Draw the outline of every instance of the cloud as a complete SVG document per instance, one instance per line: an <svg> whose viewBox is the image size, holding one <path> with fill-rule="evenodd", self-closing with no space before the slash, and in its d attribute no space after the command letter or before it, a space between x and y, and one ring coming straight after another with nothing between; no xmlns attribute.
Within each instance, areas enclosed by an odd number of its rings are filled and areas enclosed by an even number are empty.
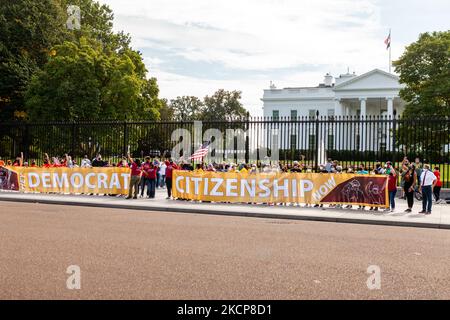
<svg viewBox="0 0 450 320"><path fill-rule="evenodd" d="M182 0L166 0L134 1L132 6L125 2L112 0L107 2L116 12L116 24L130 32L140 47L151 46L156 42L165 49L177 49L178 56L194 61L205 61L219 63L231 68L258 70L269 70L314 63L338 64L344 60L363 65L366 59L377 58L361 54L361 52L376 52L382 40L376 37L380 30L378 8L369 0L333 0L311 1L286 0L276 1L268 0L224 1L198 0L189 2Z"/></svg>
<svg viewBox="0 0 450 320"><path fill-rule="evenodd" d="M151 74L158 78L162 96L170 98L185 94L203 96L221 88L239 89L243 91L244 102L256 110L261 108L262 89L268 87L269 80L274 80L278 86L316 86L326 72L337 75L346 71L348 67L360 74L375 68L386 69L388 58L383 42L389 27L383 19L383 10L388 4L387 0L199 0L192 1L180 0L100 0L112 8L115 15L115 28L131 33L134 47L142 51ZM394 58L401 53L400 46L393 49ZM406 1L401 1L404 5L405 16L408 9Z"/></svg>

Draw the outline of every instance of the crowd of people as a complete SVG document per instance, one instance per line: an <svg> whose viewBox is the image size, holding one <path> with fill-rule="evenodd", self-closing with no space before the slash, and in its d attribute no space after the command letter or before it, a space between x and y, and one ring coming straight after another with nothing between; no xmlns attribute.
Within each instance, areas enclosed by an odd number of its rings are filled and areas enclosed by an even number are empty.
<svg viewBox="0 0 450 320"><path fill-rule="evenodd" d="M184 170L198 172L237 172L250 174L275 172L311 173L315 171L312 166L300 161L295 161L291 164L252 164L242 163L238 164L230 163L199 163L194 166L191 162L183 161L176 163L170 159L164 160L147 156L143 159L133 158L129 155L121 157L119 163L114 163L109 160L103 160L101 154L97 154L92 161L86 154L79 163L68 154L61 157L50 157L45 153L43 160L42 168L56 167L81 168L100 167L123 167L130 168L130 182L128 195L125 199L136 199L140 197L155 198L156 189L164 187L167 191L167 199L172 199L172 176L174 170ZM405 212L412 212L415 195L419 194L422 198L422 214L431 214L433 195L436 203L440 203L440 192L442 185L439 168L435 166L433 172L426 160L422 163L418 157L413 163L405 157L398 168L395 168L392 162L388 161L383 164L377 160L372 167L368 167L364 164L343 166L336 160L328 159L326 163L319 166L318 172L339 174L346 173L388 175L389 208L385 211L395 212L395 202L399 183L402 193L400 197L407 200L408 207ZM6 163L0 159L0 166L14 166L37 167L35 159L28 162L24 161L23 153L13 161L9 160ZM342 208L342 205L330 205L331 207ZM370 210L378 210L378 207L370 207ZM359 209L364 210L365 206L359 206ZM319 208L324 205L314 205ZM344 208L350 208L353 206L349 205Z"/></svg>

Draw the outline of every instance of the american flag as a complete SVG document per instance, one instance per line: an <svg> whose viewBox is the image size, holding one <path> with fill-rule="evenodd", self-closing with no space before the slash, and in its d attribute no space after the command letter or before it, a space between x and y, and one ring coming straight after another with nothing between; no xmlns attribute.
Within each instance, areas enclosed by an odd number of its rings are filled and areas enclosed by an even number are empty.
<svg viewBox="0 0 450 320"><path fill-rule="evenodd" d="M384 42L386 46L386 49L389 49L391 45L391 32L389 32L389 34L385 41Z"/></svg>
<svg viewBox="0 0 450 320"><path fill-rule="evenodd" d="M189 159L194 160L200 160L204 158L207 154L209 149L210 141L206 141L208 142L204 142L200 148L196 151L194 153Z"/></svg>

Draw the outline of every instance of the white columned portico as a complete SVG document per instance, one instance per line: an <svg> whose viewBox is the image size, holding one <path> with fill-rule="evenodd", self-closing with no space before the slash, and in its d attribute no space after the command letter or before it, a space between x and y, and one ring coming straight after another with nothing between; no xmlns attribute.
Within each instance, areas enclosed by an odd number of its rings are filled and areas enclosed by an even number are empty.
<svg viewBox="0 0 450 320"><path fill-rule="evenodd" d="M366 124L362 121L366 121L367 113L367 98L363 97L359 98L360 102L360 118L362 122L361 121L360 132L360 150L362 151L366 151Z"/></svg>
<svg viewBox="0 0 450 320"><path fill-rule="evenodd" d="M393 119L394 113L394 98L392 97L388 97L386 98L387 102L387 109L388 117L391 117L389 118Z"/></svg>
<svg viewBox="0 0 450 320"><path fill-rule="evenodd" d="M343 116L344 114L344 109L341 103L341 99L339 98L335 98L334 101L335 115L338 116Z"/></svg>

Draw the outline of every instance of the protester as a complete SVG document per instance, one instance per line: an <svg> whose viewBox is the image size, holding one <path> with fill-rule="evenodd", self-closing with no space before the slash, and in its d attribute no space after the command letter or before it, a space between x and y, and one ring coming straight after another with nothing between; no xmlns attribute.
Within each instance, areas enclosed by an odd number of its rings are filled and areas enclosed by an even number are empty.
<svg viewBox="0 0 450 320"><path fill-rule="evenodd" d="M154 163L150 163L150 166L147 171L147 190L148 198L152 199L155 198L155 194L157 178L157 172L158 168L157 167Z"/></svg>
<svg viewBox="0 0 450 320"><path fill-rule="evenodd" d="M20 156L16 158L16 159L13 163L13 164L11 165L16 166L22 167L23 165L24 159L23 152L21 152Z"/></svg>
<svg viewBox="0 0 450 320"><path fill-rule="evenodd" d="M142 175L139 187L140 187L140 195L141 199L144 195L144 191L146 187L147 189L147 197L150 197L150 184L149 171L151 166L153 166L152 164L149 156L145 157L145 161L141 166Z"/></svg>
<svg viewBox="0 0 450 320"><path fill-rule="evenodd" d="M378 161L376 161L375 169L374 170L374 174L380 175L383 174L383 169L381 163Z"/></svg>
<svg viewBox="0 0 450 320"><path fill-rule="evenodd" d="M79 165L83 168L88 168L92 167L92 163L91 162L87 155L85 155L81 162L81 165Z"/></svg>
<svg viewBox="0 0 450 320"><path fill-rule="evenodd" d="M430 170L430 166L427 164L425 164L420 178L420 189L423 197L422 204L422 208L423 210L418 213L425 214L431 214L432 206L432 192L437 180L436 176Z"/></svg>
<svg viewBox="0 0 450 320"><path fill-rule="evenodd" d="M438 203L441 201L440 198L440 193L442 186L442 182L440 176L440 170L438 166L435 166L434 170L433 172L436 177L436 182L433 191L435 198L436 203Z"/></svg>
<svg viewBox="0 0 450 320"><path fill-rule="evenodd" d="M403 193L404 194L400 197L403 199L407 198L406 197L405 188L404 189L405 180L404 178L406 173L409 171L410 166L408 158L405 156L401 164L400 171L399 169L400 177L400 186Z"/></svg>
<svg viewBox="0 0 450 320"><path fill-rule="evenodd" d="M168 195L166 199L171 199L172 195L172 178L173 170L175 170L178 168L175 163L171 160L165 162L166 166L166 170L165 181L167 188L167 195Z"/></svg>
<svg viewBox="0 0 450 320"><path fill-rule="evenodd" d="M414 164L416 169L416 173L419 180L418 179L419 186L421 182L421 177L423 169L423 166L421 162L419 157L417 157Z"/></svg>
<svg viewBox="0 0 450 320"><path fill-rule="evenodd" d="M92 167L104 167L106 164L106 162L102 160L102 158L101 154L97 154L96 158L92 161Z"/></svg>
<svg viewBox="0 0 450 320"><path fill-rule="evenodd" d="M414 202L414 197L415 189L417 185L418 178L417 177L416 169L414 164L411 164L407 169L403 176L403 182L404 180L403 187L404 193L406 197L407 200L408 208L404 211L408 213L412 212L412 210Z"/></svg>
<svg viewBox="0 0 450 320"><path fill-rule="evenodd" d="M123 156L122 158L117 165L117 167L122 168L129 168L129 165L127 161L127 158Z"/></svg>
<svg viewBox="0 0 450 320"><path fill-rule="evenodd" d="M389 202L390 208L386 209L386 211L390 212L394 212L395 210L395 198L397 191L397 174L390 161L389 160L386 164L386 169L385 174L388 175L388 184Z"/></svg>
<svg viewBox="0 0 450 320"><path fill-rule="evenodd" d="M146 189L147 198L154 198L156 194L156 189L167 185L167 200L172 198L172 190L174 170L193 171L197 173L210 172L234 172L246 175L255 174L259 172L268 174L281 173L299 173L304 172L309 173L313 172L312 166L307 163L295 161L291 164L286 162L273 164L249 164L238 161L239 165L225 162L221 163L196 164L195 171L190 161L182 161L178 167L172 160L165 161L154 158L145 157L145 161L141 164L139 159L132 159L128 152L128 157L122 157L117 164L108 159L103 160L101 155L97 154L91 162L86 154L81 160L80 167L84 168L97 167L108 167L131 168L128 195L127 199L136 198L140 194L142 198ZM431 213L431 205L428 201L428 186L431 190L431 198L434 194L436 202L440 202L440 191L442 183L438 166L431 172L428 165L424 166L429 169L423 169L422 176L418 176L416 164L422 165L418 157L413 165L405 156L398 171L390 161L383 167L380 161L375 161L374 167L367 167L363 164L357 165L349 165L345 170L338 161L328 158L326 163L319 166L319 172L326 174L340 174L344 173L351 174L355 173L364 175L369 174L384 174L388 176L389 209L392 213L395 209L395 198L399 174L401 177L401 186L407 201L408 207L404 212L412 212L415 189L418 185L424 194L424 209L421 213ZM67 154L62 157L56 156L51 159L46 153L43 159L42 167L47 168L56 167L78 168L77 161ZM23 153L13 161L6 161L10 165L28 167L36 167L36 161L28 159L24 162ZM264 204L273 205L301 205L294 200L290 203L273 203L268 201ZM328 208L342 208L341 204L330 204ZM358 201L359 208L363 210L362 201ZM379 208L369 205L371 211ZM305 200L306 207L310 206L309 200ZM436 181L429 183L432 175ZM324 207L319 202L315 207ZM351 203L347 203L347 208L352 208ZM424 184L420 184L421 179L425 179ZM365 193L369 190L366 185ZM255 202L247 202L252 204Z"/></svg>
<svg viewBox="0 0 450 320"><path fill-rule="evenodd" d="M160 163L158 159L154 159L153 164L154 167L156 171L156 178L155 183L156 181L155 189L159 188L159 187L160 181L159 183L160 177L160 172L159 174L160 168Z"/></svg>
<svg viewBox="0 0 450 320"><path fill-rule="evenodd" d="M50 168L52 165L49 157L47 153L45 153L44 156L43 163L42 167L45 168Z"/></svg>
<svg viewBox="0 0 450 320"><path fill-rule="evenodd" d="M131 164L131 168L130 179L128 197L125 199L137 199L138 194L139 190L139 186L141 178L141 170L140 166L141 164L139 159L135 159L131 158L130 154L128 152L128 160ZM101 157L100 160L101 162Z"/></svg>
<svg viewBox="0 0 450 320"><path fill-rule="evenodd" d="M166 167L165 161L161 161L159 173L160 175L160 183L159 187L162 188L166 187L165 186L165 183Z"/></svg>

